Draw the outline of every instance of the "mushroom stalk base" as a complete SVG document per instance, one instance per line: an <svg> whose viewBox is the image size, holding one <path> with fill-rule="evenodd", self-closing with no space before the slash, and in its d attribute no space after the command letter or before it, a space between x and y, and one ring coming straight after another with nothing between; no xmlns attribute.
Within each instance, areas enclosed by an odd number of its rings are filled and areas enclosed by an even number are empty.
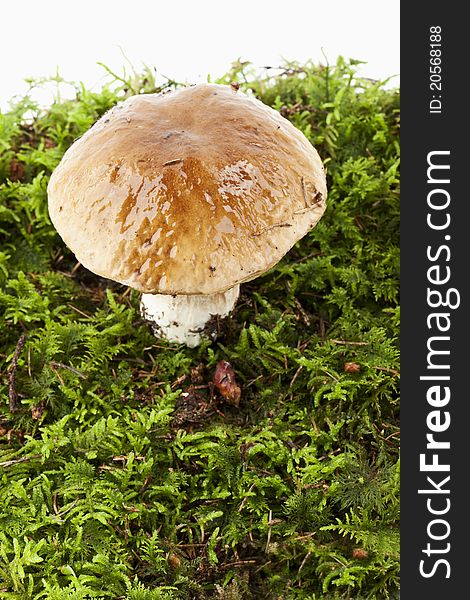
<svg viewBox="0 0 470 600"><path fill-rule="evenodd" d="M181 343L193 348L201 343L202 339L209 338L215 339L216 333L217 317L225 317L233 310L239 295L239 284L225 292L208 295L185 295L143 294L141 298L140 310L143 317L152 324L153 331L157 337L166 339L171 342Z"/></svg>

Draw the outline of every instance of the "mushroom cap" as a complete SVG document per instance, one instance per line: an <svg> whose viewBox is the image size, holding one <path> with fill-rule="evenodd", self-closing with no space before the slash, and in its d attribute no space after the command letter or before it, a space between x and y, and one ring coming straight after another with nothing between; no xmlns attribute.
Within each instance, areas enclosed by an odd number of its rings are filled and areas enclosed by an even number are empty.
<svg viewBox="0 0 470 600"><path fill-rule="evenodd" d="M210 294L224 291L239 283L253 279L276 264L292 246L316 224L325 210L327 190L324 168L316 150L301 132L275 110L227 85L200 84L164 94L148 94L133 96L112 108L67 150L51 177L48 187L49 213L55 228L82 265L97 274L147 293L178 294Z"/></svg>

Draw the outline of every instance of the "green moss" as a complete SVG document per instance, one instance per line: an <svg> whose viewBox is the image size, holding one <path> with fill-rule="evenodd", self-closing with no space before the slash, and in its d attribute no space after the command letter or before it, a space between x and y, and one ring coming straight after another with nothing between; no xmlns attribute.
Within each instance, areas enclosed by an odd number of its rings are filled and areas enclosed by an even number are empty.
<svg viewBox="0 0 470 600"><path fill-rule="evenodd" d="M233 319L224 325L219 340L192 350L156 340L138 314L138 295L80 268L53 228L47 214L46 182L67 147L113 104L132 93L158 91L150 70L129 79L116 77L98 94L77 86L76 98L40 108L26 97L0 116L0 364L3 376L0 381L0 597L12 599L245 600L311 600L323 598L397 598L398 591L399 449L398 417L399 321L399 92L356 76L354 63L341 59L332 67L290 64L283 69L258 72L239 64L218 82L238 82L287 116L316 146L328 169L328 209L320 222L273 270L244 286ZM240 407L227 405L210 384L216 363L221 359L230 361L243 388ZM14 413L8 409L12 394L18 405Z"/></svg>

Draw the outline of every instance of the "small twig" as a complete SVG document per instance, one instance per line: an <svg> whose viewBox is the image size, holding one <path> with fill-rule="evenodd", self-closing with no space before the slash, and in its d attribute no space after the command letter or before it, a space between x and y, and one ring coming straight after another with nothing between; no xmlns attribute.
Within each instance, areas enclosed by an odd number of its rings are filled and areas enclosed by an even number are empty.
<svg viewBox="0 0 470 600"><path fill-rule="evenodd" d="M176 158L178 159L173 159L168 161L164 163L163 162L163 166L170 166L184 161L183 160L182 158Z"/></svg>
<svg viewBox="0 0 470 600"><path fill-rule="evenodd" d="M301 177L301 184L302 190L305 206L307 208L309 208L309 203L307 199L307 196L305 186L304 179L305 178Z"/></svg>
<svg viewBox="0 0 470 600"><path fill-rule="evenodd" d="M81 263L79 262L77 262L69 273L73 276L81 266Z"/></svg>
<svg viewBox="0 0 470 600"><path fill-rule="evenodd" d="M301 181L302 190L305 206L307 208L294 212L294 214L300 214L308 211L319 205L323 201L323 196L320 191L316 191L313 197L313 202L309 202L305 186L304 178L302 176Z"/></svg>
<svg viewBox="0 0 470 600"><path fill-rule="evenodd" d="M317 207L318 209L319 204L320 203L316 202L307 208L302 209L294 212L293 214L295 215L304 214L308 212L314 211Z"/></svg>
<svg viewBox="0 0 470 600"><path fill-rule="evenodd" d="M82 311L76 307L71 304L67 304L67 306L75 311L79 314L89 319L90 317L90 315Z"/></svg>
<svg viewBox="0 0 470 600"><path fill-rule="evenodd" d="M245 388L247 388L254 384L254 383L260 379L264 378L266 376L262 375L258 375L255 379L249 381L245 386Z"/></svg>
<svg viewBox="0 0 470 600"><path fill-rule="evenodd" d="M263 564L254 571L254 574L256 574L260 571L265 567L272 563L271 559Z"/></svg>
<svg viewBox="0 0 470 600"><path fill-rule="evenodd" d="M132 288L128 287L127 287L125 291L120 295L120 301L123 301L130 293Z"/></svg>
<svg viewBox="0 0 470 600"><path fill-rule="evenodd" d="M233 567L242 566L246 564L255 564L258 562L255 560L240 560L229 563L228 563L221 565L221 569L226 569L230 567Z"/></svg>
<svg viewBox="0 0 470 600"><path fill-rule="evenodd" d="M300 574L300 573L308 559L311 555L311 551L308 551L303 560L298 570L298 574Z"/></svg>
<svg viewBox="0 0 470 600"><path fill-rule="evenodd" d="M266 232L278 227L291 227L292 225L293 224L289 223L283 222L285 223L279 223L266 227L259 231L252 234L253 237L257 237L265 233Z"/></svg>
<svg viewBox="0 0 470 600"><path fill-rule="evenodd" d="M370 344L367 342L352 341L331 339L330 342L336 344L343 345L347 345L366 346Z"/></svg>
<svg viewBox="0 0 470 600"><path fill-rule="evenodd" d="M13 459L8 461L0 462L0 467L8 467L17 464L30 461L31 460L42 457L40 456L42 455L38 454L37 455L33 455L16 459Z"/></svg>
<svg viewBox="0 0 470 600"><path fill-rule="evenodd" d="M316 423L313 417L314 416L309 416L309 419L312 424L313 428L316 434L317 432L318 434L318 428Z"/></svg>
<svg viewBox="0 0 470 600"><path fill-rule="evenodd" d="M16 390L16 374L19 357L23 348L25 344L26 339L26 335L22 334L17 343L10 367L8 376L9 382L9 408L12 413L18 411L18 394Z"/></svg>
<svg viewBox="0 0 470 600"><path fill-rule="evenodd" d="M67 513L79 502L79 498L76 498L70 505L70 506L60 512L56 513L58 517L61 517Z"/></svg>
<svg viewBox="0 0 470 600"><path fill-rule="evenodd" d="M52 361L49 363L52 368L62 368L68 370L72 372L83 379L86 379L86 375L81 372L73 367L64 364L59 362Z"/></svg>
<svg viewBox="0 0 470 600"><path fill-rule="evenodd" d="M289 385L289 388L292 388L293 385L303 367L303 365L300 365L296 371Z"/></svg>
<svg viewBox="0 0 470 600"><path fill-rule="evenodd" d="M65 384L64 380L63 379L57 369L54 365L51 365L52 370L55 375L58 379L61 385L64 386Z"/></svg>
<svg viewBox="0 0 470 600"><path fill-rule="evenodd" d="M267 553L270 545L271 536L272 528L272 523L271 525L272 519L272 510L270 510L268 520L269 526L266 544L265 549L265 553Z"/></svg>
<svg viewBox="0 0 470 600"><path fill-rule="evenodd" d="M187 377L187 375L180 375L170 386L172 390L173 390L177 388L184 382Z"/></svg>
<svg viewBox="0 0 470 600"><path fill-rule="evenodd" d="M294 297L294 303L296 307L299 311L304 321L307 326L310 326L310 318L308 314L303 307L298 299Z"/></svg>
<svg viewBox="0 0 470 600"><path fill-rule="evenodd" d="M339 383L339 379L329 372L328 370L324 369L319 369L322 371L334 380Z"/></svg>
<svg viewBox="0 0 470 600"><path fill-rule="evenodd" d="M401 374L397 370L390 368L378 366L374 366L373 368L374 368L377 370L387 372L392 374L396 376L398 376Z"/></svg>
<svg viewBox="0 0 470 600"><path fill-rule="evenodd" d="M308 540L315 536L317 534L314 532L304 534L296 536L296 540Z"/></svg>
<svg viewBox="0 0 470 600"><path fill-rule="evenodd" d="M294 215L297 215L304 214L313 210L316 206L316 204L314 205L312 205L306 208L300 209L296 211L293 212Z"/></svg>
<svg viewBox="0 0 470 600"><path fill-rule="evenodd" d="M138 492L139 495L143 493L146 490L153 479L153 475L151 474L147 476L142 486L141 487Z"/></svg>
<svg viewBox="0 0 470 600"><path fill-rule="evenodd" d="M238 510L239 514L243 509L244 505L245 505L249 495L255 486L255 483L253 483L250 487L247 493L242 500L239 506Z"/></svg>
<svg viewBox="0 0 470 600"><path fill-rule="evenodd" d="M32 376L31 367L31 349L28 345L27 358L28 374L30 378Z"/></svg>
<svg viewBox="0 0 470 600"><path fill-rule="evenodd" d="M292 261L292 264L298 264L305 261L309 260L312 258L323 255L322 254L322 252L318 252L313 252L300 258L294 261Z"/></svg>
<svg viewBox="0 0 470 600"><path fill-rule="evenodd" d="M59 510L57 504L57 502L58 492L54 492L52 499L52 504L55 515L57 515L59 514Z"/></svg>

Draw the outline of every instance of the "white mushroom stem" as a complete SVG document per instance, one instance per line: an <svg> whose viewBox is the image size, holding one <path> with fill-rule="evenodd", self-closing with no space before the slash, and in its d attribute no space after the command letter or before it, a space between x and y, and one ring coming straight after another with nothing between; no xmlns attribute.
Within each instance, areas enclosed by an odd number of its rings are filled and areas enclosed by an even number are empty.
<svg viewBox="0 0 470 600"><path fill-rule="evenodd" d="M140 310L143 317L151 323L156 336L172 342L185 344L189 347L195 347L200 344L203 338L215 337L215 326L212 333L208 325L213 317L225 317L233 310L239 295L239 284L224 292L208 295L177 295L155 294L143 294L141 298Z"/></svg>

